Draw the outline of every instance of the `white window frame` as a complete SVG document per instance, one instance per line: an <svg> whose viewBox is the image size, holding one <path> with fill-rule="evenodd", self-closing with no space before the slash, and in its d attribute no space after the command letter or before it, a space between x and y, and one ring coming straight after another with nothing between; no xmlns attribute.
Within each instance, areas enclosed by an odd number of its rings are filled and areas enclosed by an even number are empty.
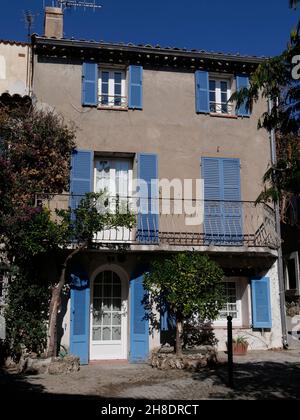
<svg viewBox="0 0 300 420"><path fill-rule="evenodd" d="M100 156L96 156L94 162L94 190L96 193L97 181L97 163L102 161L109 163L109 171L110 183L109 181L110 190L106 193L112 197L116 197L117 192L116 189L116 182L117 178L116 173L117 175L116 167L117 167L116 163L121 161L128 162L129 166L128 173L128 191L127 198L130 198L132 195L133 184L132 186L133 178L133 159L127 158L110 157Z"/></svg>
<svg viewBox="0 0 300 420"><path fill-rule="evenodd" d="M126 93L126 71L122 68L104 67L100 66L98 70L98 106L102 108L127 108L128 104ZM105 71L109 73L108 84L108 94L104 93L105 96L108 96L108 104L102 103L102 75ZM115 73L121 73L121 99L120 104L115 104L115 98L119 97L119 95L115 95Z"/></svg>
<svg viewBox="0 0 300 420"><path fill-rule="evenodd" d="M231 278L229 277L224 279L223 278L223 282L230 283L235 283L236 290L236 294L237 318L232 318L232 325L235 327L241 327L243 323L242 306L242 291L243 287L242 280L239 278ZM226 327L227 325L227 319L225 319L219 318L212 323L216 327Z"/></svg>
<svg viewBox="0 0 300 420"><path fill-rule="evenodd" d="M227 112L222 112L222 104L223 106L221 99L221 82L223 82L227 83L227 101L228 101L231 96L232 92L232 87L231 89L232 82L233 81L229 78L217 76L210 74L209 79L209 107L211 107L210 95L211 90L210 89L210 81L214 81L216 85L214 90L215 94L215 98L216 110L211 110L211 108L210 109L210 113L214 113L227 115L233 113L233 108L232 104L227 102L227 108Z"/></svg>
<svg viewBox="0 0 300 420"><path fill-rule="evenodd" d="M296 291L299 296L300 292L300 285L299 266L299 255L297 251L285 256L285 260L286 262L291 260L294 260L295 266L296 285L296 289L291 289L290 287L289 280L288 267L287 263L285 263L285 282L286 290L296 290Z"/></svg>

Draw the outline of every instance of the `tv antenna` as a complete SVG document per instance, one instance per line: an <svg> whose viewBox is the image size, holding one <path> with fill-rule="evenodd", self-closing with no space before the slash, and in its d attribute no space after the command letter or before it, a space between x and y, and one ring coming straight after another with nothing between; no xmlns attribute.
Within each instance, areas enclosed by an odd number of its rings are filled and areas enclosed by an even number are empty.
<svg viewBox="0 0 300 420"><path fill-rule="evenodd" d="M27 30L27 34L28 40L30 39L32 30L36 16L38 16L38 14L33 14L31 11L27 10L25 11L23 11L23 21L25 24Z"/></svg>
<svg viewBox="0 0 300 420"><path fill-rule="evenodd" d="M81 7L91 9L94 11L103 7L101 6L103 5L97 4L97 0L52 0L52 6L55 6L60 8L63 10L70 8L72 8L76 9L77 7Z"/></svg>

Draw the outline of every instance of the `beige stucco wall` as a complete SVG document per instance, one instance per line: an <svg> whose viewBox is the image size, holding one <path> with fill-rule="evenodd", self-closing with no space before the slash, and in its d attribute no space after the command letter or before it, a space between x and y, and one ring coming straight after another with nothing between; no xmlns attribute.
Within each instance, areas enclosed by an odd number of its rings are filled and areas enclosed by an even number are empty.
<svg viewBox="0 0 300 420"><path fill-rule="evenodd" d="M242 200L255 200L262 187L262 177L268 165L270 154L268 136L264 130L257 131L257 123L259 116L266 110L264 101L256 106L251 118L238 119L218 118L205 115L197 115L195 111L195 97L194 74L180 71L161 71L144 69L143 84L143 110L114 111L81 107L81 64L67 64L62 60L52 64L46 59L35 64L34 83L33 89L39 103L49 104L64 115L66 120L75 122L77 128L77 144L79 148L103 152L149 152L159 154L159 178L198 178L200 174L200 160L201 156L241 158Z"/></svg>
<svg viewBox="0 0 300 420"><path fill-rule="evenodd" d="M0 42L0 94L7 92L11 94L15 94L24 95L28 94L28 81L29 73L28 75L29 67L28 57L29 51L29 47L25 45L21 45L9 44Z"/></svg>

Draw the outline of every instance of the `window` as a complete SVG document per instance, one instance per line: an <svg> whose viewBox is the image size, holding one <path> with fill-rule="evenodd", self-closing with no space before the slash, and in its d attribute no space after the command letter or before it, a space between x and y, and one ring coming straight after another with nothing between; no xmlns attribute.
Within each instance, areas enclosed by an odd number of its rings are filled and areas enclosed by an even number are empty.
<svg viewBox="0 0 300 420"><path fill-rule="evenodd" d="M121 70L115 69L100 69L99 74L99 105L105 107L110 107L127 108L127 99L125 95L125 72Z"/></svg>
<svg viewBox="0 0 300 420"><path fill-rule="evenodd" d="M241 288L240 279L234 280L236 279L229 279L223 282L225 297L225 304L220 312L219 317L214 323L214 325L218 326L225 326L227 323L227 317L231 315L232 319L233 325L240 326L242 325L241 296Z"/></svg>
<svg viewBox="0 0 300 420"><path fill-rule="evenodd" d="M293 253L285 257L285 274L286 290L291 290L295 291L298 295L300 291L299 276L299 261L298 252L293 252Z"/></svg>
<svg viewBox="0 0 300 420"><path fill-rule="evenodd" d="M132 163L130 159L97 158L95 162L95 192L106 191L110 197L114 198L117 197L121 200L128 200L132 189L131 185L132 179Z"/></svg>
<svg viewBox="0 0 300 420"><path fill-rule="evenodd" d="M125 213L131 210L132 204L132 200L131 196L132 192L132 160L124 158L117 159L117 158L102 157L95 160L94 177L94 191L99 192L106 191L104 202L99 200L98 207L98 211L104 211L108 209L112 212L123 212ZM117 228L105 229L98 233L95 238L95 241L115 241L120 242L132 240L132 230L126 227L119 227Z"/></svg>
<svg viewBox="0 0 300 420"><path fill-rule="evenodd" d="M209 81L209 98L210 112L215 113L231 114L233 110L232 104L228 103L228 101L231 95L230 82L229 80L211 79Z"/></svg>

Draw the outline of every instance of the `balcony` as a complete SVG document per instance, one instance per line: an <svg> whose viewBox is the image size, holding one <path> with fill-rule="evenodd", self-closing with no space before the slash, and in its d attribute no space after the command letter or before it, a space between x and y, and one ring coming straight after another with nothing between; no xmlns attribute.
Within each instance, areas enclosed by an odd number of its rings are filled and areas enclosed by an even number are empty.
<svg viewBox="0 0 300 420"><path fill-rule="evenodd" d="M124 244L133 246L132 250L139 248L135 246L147 246L151 248L182 247L214 249L252 248L254 251L263 248L274 250L278 249L280 242L275 230L275 215L273 209L265 204L246 201L221 201L160 199L118 198L108 197L108 208L113 212L121 202L121 208L129 209L136 217L136 225L131 229L121 227L117 229L106 229L96 234L94 240L95 244ZM55 209L68 209L69 205L74 209L80 203L82 196L63 194L54 196L36 195L36 204L47 208L54 213Z"/></svg>

